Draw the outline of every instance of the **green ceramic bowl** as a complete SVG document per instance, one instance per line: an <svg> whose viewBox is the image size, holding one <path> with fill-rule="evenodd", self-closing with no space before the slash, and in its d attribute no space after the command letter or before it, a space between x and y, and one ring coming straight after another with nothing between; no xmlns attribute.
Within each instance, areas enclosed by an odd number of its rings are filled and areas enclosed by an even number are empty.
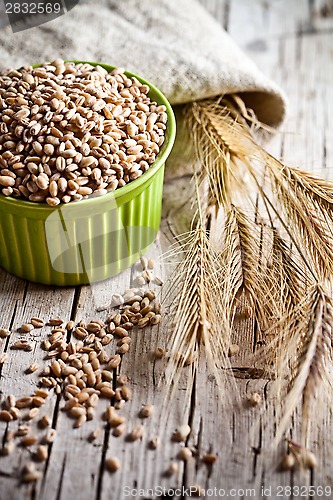
<svg viewBox="0 0 333 500"><path fill-rule="evenodd" d="M117 274L134 263L155 239L160 225L164 168L165 162L173 146L176 130L174 114L169 103L162 93L147 81L132 73L126 72L127 76L135 76L139 81L150 86L149 95L151 99L166 106L168 117L165 141L154 163L143 175L125 186L103 196L92 196L83 200L56 207L5 197L0 194L0 265L7 271L25 279L45 284L63 286L85 284L103 280ZM89 63L93 65L99 64L110 72L115 67L99 63Z"/></svg>

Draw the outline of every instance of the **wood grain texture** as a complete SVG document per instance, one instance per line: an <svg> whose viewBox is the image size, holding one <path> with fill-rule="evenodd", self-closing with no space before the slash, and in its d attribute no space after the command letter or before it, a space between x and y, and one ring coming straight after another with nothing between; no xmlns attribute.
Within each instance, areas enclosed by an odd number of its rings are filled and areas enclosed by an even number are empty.
<svg viewBox="0 0 333 500"><path fill-rule="evenodd" d="M199 484L204 488L238 490L232 498L277 498L277 486L316 485L333 486L333 464L332 416L329 409L325 410L323 427L315 430L311 445L320 462L320 468L312 473L277 473L278 452L273 451L271 445L275 435L274 416L276 408L269 381L252 376L248 369L247 357L255 347L254 325L249 319L238 322L234 341L241 345L241 352L232 362L238 371L237 383L242 402L240 406L228 407L222 399L214 378L209 374L204 357L200 357L197 378L192 382L191 367L185 368L173 399L158 383L165 370L165 360L155 360L151 354L156 346L165 346L167 327L171 320L166 307L163 323L150 330L134 332L131 350L123 359L119 371L129 376L134 398L120 411L127 419L128 431L141 422L138 414L142 404L149 402L155 405L155 414L145 422L145 433L141 441L128 443L126 435L116 438L101 417L108 401L101 401L96 418L79 429L73 429L73 421L62 412L63 400L51 396L41 413L51 414L58 435L50 450L50 457L42 469L44 478L35 485L22 485L19 481L19 471L30 457L30 451L18 447L12 455L0 458L0 500L7 500L116 500L126 498L124 488L154 489L158 486L169 488L189 487ZM255 61L264 72L276 80L288 94L290 101L289 115L285 123L268 145L268 150L294 165L301 165L329 177L333 177L333 54L332 50L333 10L325 0L201 0L201 2ZM36 315L46 319L55 314L67 319L105 319L106 312L97 313L96 308L114 293L121 293L133 285L138 270L134 267L111 279L95 285L73 289L59 289L26 283L0 270L0 298L1 326L12 329L12 336L0 342L0 350L9 352L11 360L1 368L1 400L11 392L20 397L32 392L37 376L22 374L34 359L42 366L45 362L39 343L46 330L35 330L32 337L33 352L14 351L9 348L18 337L17 326ZM188 172L181 167L174 155L164 188L163 217L159 237L149 253L157 262L157 274L167 278L174 266L160 258L177 236L187 230L191 219L191 191ZM193 449L194 457L186 464L181 463L178 474L169 478L165 473L169 463L176 458L180 445L170 440L173 430L186 421L193 427L187 444ZM245 402L256 391L262 396L265 413L259 417L259 408L250 408ZM122 468L114 475L105 471L105 458L117 456L122 462ZM218 454L216 465L206 466L200 458L206 452ZM103 430L93 445L87 441L88 434L98 426ZM149 449L149 441L158 434L162 442L156 452ZM4 424L0 424L1 437L8 428L16 430L17 423ZM143 498L157 498L152 492L147 490ZM300 420L297 413L294 418L295 429ZM296 440L300 437L290 430L290 436ZM166 405L170 409L165 417Z"/></svg>

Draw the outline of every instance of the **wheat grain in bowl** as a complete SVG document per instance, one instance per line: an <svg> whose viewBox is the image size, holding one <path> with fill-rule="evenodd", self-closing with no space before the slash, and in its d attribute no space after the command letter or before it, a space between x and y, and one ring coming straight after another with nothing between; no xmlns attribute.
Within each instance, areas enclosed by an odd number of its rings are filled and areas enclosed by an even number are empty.
<svg viewBox="0 0 333 500"><path fill-rule="evenodd" d="M45 202L52 206L85 198L92 194L102 195L121 187L141 176L154 162L164 141L167 121L166 107L151 100L148 95L149 87L134 77L125 75L121 67L110 71L101 66L84 63L66 62L58 59L38 67L26 66L16 70L7 70L0 77L0 188L3 195L39 203Z"/></svg>

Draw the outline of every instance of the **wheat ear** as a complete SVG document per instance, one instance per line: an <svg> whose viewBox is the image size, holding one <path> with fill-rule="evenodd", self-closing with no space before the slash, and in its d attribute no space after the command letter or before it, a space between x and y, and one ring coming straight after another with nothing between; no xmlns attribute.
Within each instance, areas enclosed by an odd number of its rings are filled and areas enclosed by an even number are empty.
<svg viewBox="0 0 333 500"><path fill-rule="evenodd" d="M269 173L272 180L272 184L278 199L282 204L289 226L289 231L301 247L304 254L320 280L332 280L333 272L333 248L332 211L333 205L330 201L333 187L331 183L288 167L274 159L269 162ZM327 191L325 192L323 185L327 185Z"/></svg>
<svg viewBox="0 0 333 500"><path fill-rule="evenodd" d="M283 343L281 347L284 354L284 361L279 368L279 377L277 383L281 387L286 386L284 391L279 390L279 394L283 394L283 411L276 435L276 441L280 440L287 427L291 416L298 404L302 404L302 436L305 447L308 441L311 422L316 422L321 416L320 408L315 405L325 397L332 396L332 378L333 372L331 344L333 319L331 300L319 284L314 284L309 291L307 303L302 307L302 316L299 316L296 324L290 324L293 330L292 336L287 335L286 339L290 345L290 349ZM289 378L286 383L286 373L289 373ZM293 356L291 348L295 351Z"/></svg>
<svg viewBox="0 0 333 500"><path fill-rule="evenodd" d="M226 216L224 234L224 242L221 253L221 258L223 265L224 273L223 285L224 307L231 325L237 303L239 298L244 295L255 314L262 330L268 329L267 318L267 311L272 309L272 304L268 304L271 300L270 287L266 274L266 270L261 261L260 230L261 228L240 209L232 205Z"/></svg>
<svg viewBox="0 0 333 500"><path fill-rule="evenodd" d="M197 227L189 233L186 239L182 241L181 246L183 257L176 269L175 276L171 287L176 294L177 299L171 306L171 313L173 318L168 347L170 358L170 362L167 368L166 377L168 383L177 380L182 367L197 357L198 350L203 346L208 356L208 360L213 368L228 368L227 356L230 339L230 332L227 324L222 306L222 290L221 283L222 269L217 255L211 247L208 237L204 228L198 223Z"/></svg>
<svg viewBox="0 0 333 500"><path fill-rule="evenodd" d="M278 314L276 317L272 317L271 322L272 325L277 324L281 327L281 321L289 322L299 308L299 304L303 302L307 292L307 286L312 282L307 269L302 260L289 242L283 239L275 227L272 227L272 243L271 254L268 258L269 268L268 278L271 284L270 289L273 298L272 299L276 304L276 310Z"/></svg>

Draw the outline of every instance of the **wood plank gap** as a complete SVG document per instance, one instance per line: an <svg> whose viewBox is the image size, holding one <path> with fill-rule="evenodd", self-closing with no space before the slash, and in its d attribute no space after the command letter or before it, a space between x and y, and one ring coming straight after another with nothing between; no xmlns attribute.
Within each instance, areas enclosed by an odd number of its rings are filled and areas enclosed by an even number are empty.
<svg viewBox="0 0 333 500"><path fill-rule="evenodd" d="M17 302L16 300L12 316L10 322L9 327L10 332L11 330L15 320L15 316L17 311ZM7 352L9 347L10 340L10 336L9 336L5 339L5 343L4 347L3 352ZM0 380L1 380L3 368L4 368L4 364L1 364L0 367ZM0 393L1 395L1 391Z"/></svg>
<svg viewBox="0 0 333 500"><path fill-rule="evenodd" d="M229 24L230 6L230 0L225 0L224 9L224 15L223 26L226 31L228 31Z"/></svg>
<svg viewBox="0 0 333 500"><path fill-rule="evenodd" d="M101 456L101 460L98 475L97 487L96 494L96 500L100 500L102 492L103 477L105 470L105 461L106 455L109 445L110 430L110 426L111 425L107 424L105 429L103 443L102 451Z"/></svg>
<svg viewBox="0 0 333 500"><path fill-rule="evenodd" d="M193 382L191 391L190 402L190 409L188 417L188 424L192 430L196 409L196 393L197 387L196 388L197 379L197 372L195 372L193 378ZM186 488L188 471L188 464L185 460L184 465L182 477L182 485L185 489ZM188 445L190 439L190 435L186 437L185 446L189 446ZM200 431L201 425L200 425L199 429L198 438L199 438Z"/></svg>
<svg viewBox="0 0 333 500"><path fill-rule="evenodd" d="M6 442L7 438L8 430L9 426L8 423L6 427L1 441L2 441L2 448L3 448Z"/></svg>
<svg viewBox="0 0 333 500"><path fill-rule="evenodd" d="M60 500L61 498L61 494L63 479L65 471L65 469L67 457L66 453L65 453L62 466L61 474L59 480L57 495L56 500Z"/></svg>
<svg viewBox="0 0 333 500"><path fill-rule="evenodd" d="M30 500L36 500L37 497L36 484L33 484L31 489Z"/></svg>
<svg viewBox="0 0 333 500"><path fill-rule="evenodd" d="M24 287L22 300L22 304L24 304L26 300L28 293L29 286L29 282L27 280L24 284Z"/></svg>
<svg viewBox="0 0 333 500"><path fill-rule="evenodd" d="M80 286L76 286L75 289L74 294L73 301L70 314L70 320L71 320L75 321L77 313L80 297L82 287Z"/></svg>
<svg viewBox="0 0 333 500"><path fill-rule="evenodd" d="M254 478L255 478L257 473L258 457L261 453L262 447L262 420L260 416L260 422L258 434L259 436L259 441L257 446L253 446L252 448L253 454L253 471L252 473Z"/></svg>
<svg viewBox="0 0 333 500"><path fill-rule="evenodd" d="M14 476L10 473L7 473L0 470L0 477L11 478Z"/></svg>

